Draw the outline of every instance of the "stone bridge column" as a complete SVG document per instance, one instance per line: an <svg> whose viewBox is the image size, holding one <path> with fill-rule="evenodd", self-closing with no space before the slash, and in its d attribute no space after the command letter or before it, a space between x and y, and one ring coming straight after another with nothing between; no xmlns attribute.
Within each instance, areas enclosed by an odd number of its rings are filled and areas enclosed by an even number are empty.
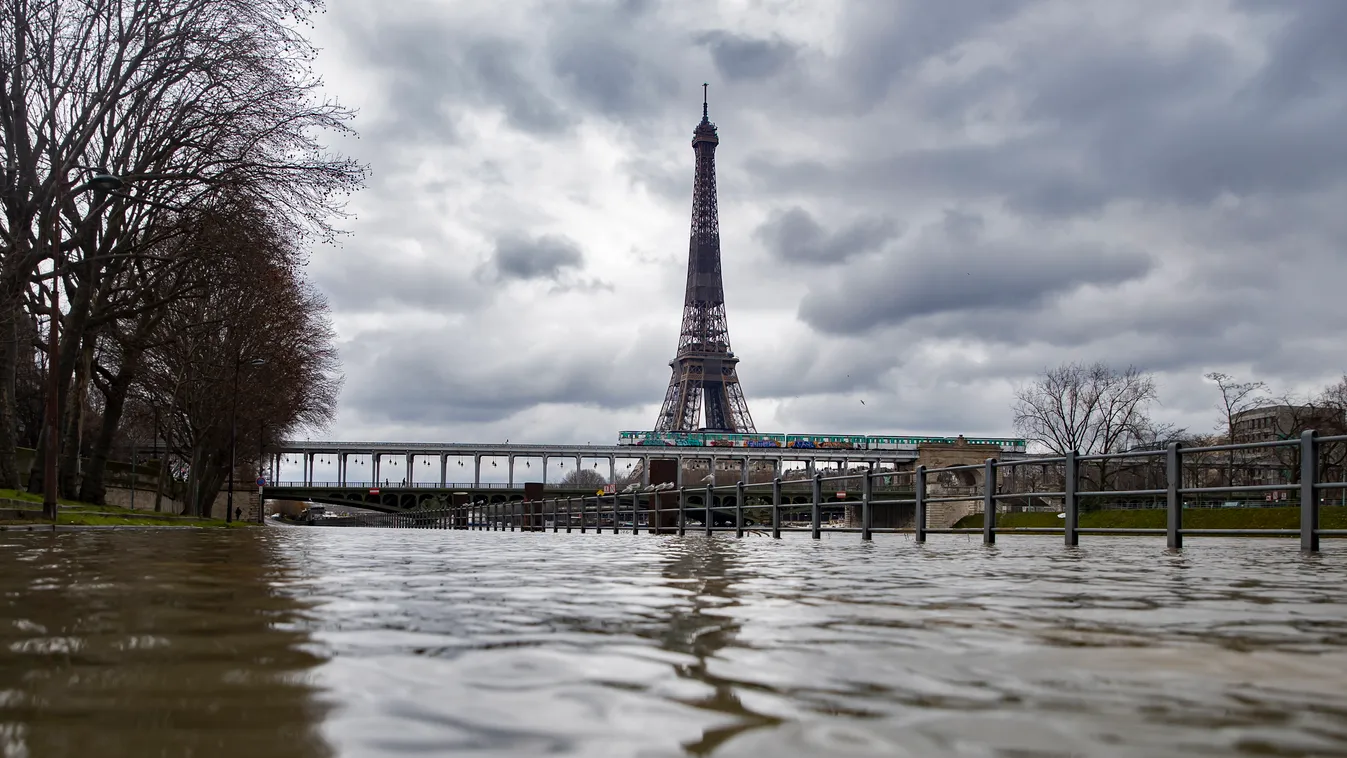
<svg viewBox="0 0 1347 758"><path fill-rule="evenodd" d="M375 487L381 486L380 465L381 454L372 451L371 456L371 478Z"/></svg>
<svg viewBox="0 0 1347 758"><path fill-rule="evenodd" d="M609 479L609 483L615 483L616 477L615 460L616 456L612 455L607 456L609 464L610 474Z"/></svg>
<svg viewBox="0 0 1347 758"><path fill-rule="evenodd" d="M512 489L514 485L514 478L515 456L513 453L508 456L508 465L507 463L508 475L507 486Z"/></svg>
<svg viewBox="0 0 1347 758"><path fill-rule="evenodd" d="M340 452L337 455L337 479L339 487L344 487L346 480L346 474L347 454Z"/></svg>
<svg viewBox="0 0 1347 758"><path fill-rule="evenodd" d="M415 467L414 469L415 455L409 451L406 455L406 485L409 487L413 485Z"/></svg>
<svg viewBox="0 0 1347 758"><path fill-rule="evenodd" d="M475 453L474 456L473 479L473 488L480 488L481 468L481 459L482 457L480 453Z"/></svg>
<svg viewBox="0 0 1347 758"><path fill-rule="evenodd" d="M650 485L650 456L647 455L642 457L642 486L645 487Z"/></svg>
<svg viewBox="0 0 1347 758"><path fill-rule="evenodd" d="M441 488L445 488L447 485L447 461L448 455L445 453L439 453L438 456L439 457L440 471L439 483Z"/></svg>
<svg viewBox="0 0 1347 758"><path fill-rule="evenodd" d="M547 467L549 456L544 452L541 457L542 473L542 481L545 485L547 474Z"/></svg>

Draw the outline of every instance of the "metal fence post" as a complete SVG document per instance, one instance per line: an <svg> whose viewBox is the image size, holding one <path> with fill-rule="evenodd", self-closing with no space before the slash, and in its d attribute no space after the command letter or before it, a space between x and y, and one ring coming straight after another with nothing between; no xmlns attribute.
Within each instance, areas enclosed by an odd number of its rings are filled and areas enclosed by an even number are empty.
<svg viewBox="0 0 1347 758"><path fill-rule="evenodd" d="M572 533L572 523L573 497L569 496L566 499L565 509L566 521L565 530L567 534Z"/></svg>
<svg viewBox="0 0 1347 758"><path fill-rule="evenodd" d="M736 504L735 508L736 528L736 538L742 538L744 533L744 484L742 478L736 485Z"/></svg>
<svg viewBox="0 0 1347 758"><path fill-rule="evenodd" d="M587 527L587 497L583 496L580 499L580 533L585 535Z"/></svg>
<svg viewBox="0 0 1347 758"><path fill-rule="evenodd" d="M686 512L686 487L680 485L679 490L679 500L678 504L679 512L678 516L677 535L680 537L685 536Z"/></svg>
<svg viewBox="0 0 1347 758"><path fill-rule="evenodd" d="M992 458L987 458L984 465L984 514L983 537L985 546L995 544L996 536L996 504L995 497L997 488L996 483L996 460Z"/></svg>
<svg viewBox="0 0 1347 758"><path fill-rule="evenodd" d="M925 500L926 490L926 470L924 465L918 465L915 470L914 483L915 514L914 523L914 541L923 544L926 540L927 509Z"/></svg>
<svg viewBox="0 0 1347 758"><path fill-rule="evenodd" d="M632 535L639 534L640 497L640 493L638 492L633 493L633 514Z"/></svg>
<svg viewBox="0 0 1347 758"><path fill-rule="evenodd" d="M612 508L613 506L613 535L618 535L620 532L620 495L615 493L613 497Z"/></svg>
<svg viewBox="0 0 1347 758"><path fill-rule="evenodd" d="M704 521L704 531L707 536L712 535L713 521L713 514L712 507L714 500L714 486L713 482L707 485L705 496L705 505L706 507ZM714 469L712 475L714 478Z"/></svg>
<svg viewBox="0 0 1347 758"><path fill-rule="evenodd" d="M811 535L813 539L821 539L821 503L822 497L821 482L822 474L816 471L813 478L812 485Z"/></svg>
<svg viewBox="0 0 1347 758"><path fill-rule="evenodd" d="M779 540L781 537L781 516L780 511L782 495L781 486L781 478L778 476L773 479L772 494L772 537Z"/></svg>
<svg viewBox="0 0 1347 758"><path fill-rule="evenodd" d="M1301 433L1300 453L1301 457L1300 503L1301 515L1300 525L1301 531L1300 535L1301 551L1308 553L1313 553L1319 551L1319 536L1317 531L1319 527L1320 503L1315 487L1318 477L1318 448L1315 430L1307 430Z"/></svg>
<svg viewBox="0 0 1347 758"><path fill-rule="evenodd" d="M1183 540L1182 529L1182 458L1179 442L1170 442L1166 449L1167 509L1166 531L1168 548L1174 550L1181 549Z"/></svg>
<svg viewBox="0 0 1347 758"><path fill-rule="evenodd" d="M872 524L872 490L871 471L867 469L863 479L862 490L861 537L863 541L870 541L872 538L871 530Z"/></svg>
<svg viewBox="0 0 1347 758"><path fill-rule="evenodd" d="M1075 547L1079 542L1079 500L1077 491L1079 478L1077 453L1075 449L1067 451L1065 455L1064 466L1064 541L1066 546Z"/></svg>

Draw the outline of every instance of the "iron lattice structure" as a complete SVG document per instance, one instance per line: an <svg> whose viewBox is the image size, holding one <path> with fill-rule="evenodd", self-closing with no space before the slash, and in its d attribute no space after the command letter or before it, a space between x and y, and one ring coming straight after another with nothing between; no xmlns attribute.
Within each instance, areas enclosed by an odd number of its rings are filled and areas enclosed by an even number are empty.
<svg viewBox="0 0 1347 758"><path fill-rule="evenodd" d="M731 350L726 315L722 278L715 169L715 150L719 141L715 125L709 120L704 86L703 117L695 129L692 144L695 154L695 170L689 255L684 312L677 354L671 363L672 375L655 429L664 432L695 431L701 429L752 434L755 430L736 371L737 358ZM704 409L705 423L699 426Z"/></svg>

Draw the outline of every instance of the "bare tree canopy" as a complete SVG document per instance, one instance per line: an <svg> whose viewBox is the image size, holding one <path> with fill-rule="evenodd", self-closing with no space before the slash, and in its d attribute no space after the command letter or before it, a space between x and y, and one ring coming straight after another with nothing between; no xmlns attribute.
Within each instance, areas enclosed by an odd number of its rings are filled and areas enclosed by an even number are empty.
<svg viewBox="0 0 1347 758"><path fill-rule="evenodd" d="M581 467L574 469L569 472L562 478L561 483L568 486L600 488L607 483L606 478L595 470Z"/></svg>
<svg viewBox="0 0 1347 758"><path fill-rule="evenodd" d="M24 444L59 450L61 491L68 497L101 498L103 467L119 439L172 436L187 446L174 449L204 502L222 477L219 431L236 419L259 436L254 421L264 407L269 436L329 420L340 383L325 302L303 279L307 243L333 237L345 197L363 183L365 168L325 149L323 135L346 132L353 112L323 97L311 66L317 51L300 31L322 0L0 0L0 486L17 486L23 473L16 469L17 421L24 419ZM230 381L241 355L267 361L265 396L236 404ZM31 394L55 395L55 414L44 410L42 424L29 423L35 407L47 408ZM162 414L164 424L139 422L149 407ZM47 355L52 327L60 337L57 355ZM42 486L40 466L28 479L30 490ZM92 179L110 173L120 187ZM35 365L43 380L30 381Z"/></svg>
<svg viewBox="0 0 1347 758"><path fill-rule="evenodd" d="M1229 375L1218 372L1212 372L1205 375L1206 379L1216 384L1221 397L1217 404L1221 417L1218 428L1224 435L1226 444L1234 444L1236 440L1236 423L1239 416L1267 401L1267 386L1263 381L1239 382ZM1235 479L1236 451L1230 449L1226 454L1225 486L1233 486Z"/></svg>
<svg viewBox="0 0 1347 758"><path fill-rule="evenodd" d="M1154 428L1148 413L1150 404L1157 399L1156 385L1152 376L1133 367L1118 371L1103 363L1088 364L1070 363L1045 371L1034 383L1017 388L1015 392L1014 425L1020 435L1056 454L1074 451L1084 455L1118 451L1149 440Z"/></svg>

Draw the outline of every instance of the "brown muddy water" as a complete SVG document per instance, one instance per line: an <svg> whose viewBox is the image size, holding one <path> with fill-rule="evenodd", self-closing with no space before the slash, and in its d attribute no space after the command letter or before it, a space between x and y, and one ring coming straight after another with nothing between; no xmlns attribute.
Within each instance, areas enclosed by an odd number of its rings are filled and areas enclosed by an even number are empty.
<svg viewBox="0 0 1347 758"><path fill-rule="evenodd" d="M1179 555L1152 538L1092 538L1081 549L1063 549L1057 538L1007 537L993 549L961 536L938 536L923 547L891 534L864 545L854 534L786 538L674 537L276 527L244 531L0 534L0 756L602 756L1072 756L1347 755L1347 543L1328 542L1322 555L1302 558L1290 540L1195 540Z"/></svg>

